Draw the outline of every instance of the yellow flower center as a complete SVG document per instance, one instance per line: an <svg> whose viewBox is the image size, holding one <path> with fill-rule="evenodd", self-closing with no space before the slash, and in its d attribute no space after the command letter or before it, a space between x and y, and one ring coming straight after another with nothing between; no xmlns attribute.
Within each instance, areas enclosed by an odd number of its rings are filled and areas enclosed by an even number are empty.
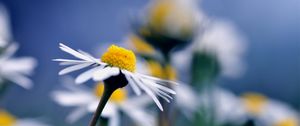
<svg viewBox="0 0 300 126"><path fill-rule="evenodd" d="M255 93L247 93L243 95L243 101L247 110L251 113L256 115L260 113L261 113L261 110L262 112L264 106L265 106L267 102L267 98L265 96Z"/></svg>
<svg viewBox="0 0 300 126"><path fill-rule="evenodd" d="M167 65L164 69L162 65L155 61L148 61L147 63L148 69L149 67L150 73L151 75L157 77L164 79L172 80L176 80L177 77L175 76L177 76L176 71L171 65Z"/></svg>
<svg viewBox="0 0 300 126"><path fill-rule="evenodd" d="M2 110L0 110L0 126L13 126L15 124L16 120L16 118L8 113L9 112L6 112Z"/></svg>
<svg viewBox="0 0 300 126"><path fill-rule="evenodd" d="M116 90L115 90L113 94L111 96L109 100L112 102L119 103L120 103L126 100L127 98L127 94L126 90L120 88ZM97 84L94 90L95 95L100 98L101 97L102 97L104 90L104 84L102 83L98 83L100 84Z"/></svg>
<svg viewBox="0 0 300 126"><path fill-rule="evenodd" d="M129 38L132 45L135 50L135 52L143 54L146 54L151 55L155 53L155 49L150 45L144 41L140 38L134 35L131 35Z"/></svg>
<svg viewBox="0 0 300 126"><path fill-rule="evenodd" d="M136 58L134 53L130 50L124 49L126 48L119 47L115 45L111 45L107 50L102 56L101 58L102 62L104 62L110 65L115 67L119 67L120 69L124 69L130 71L130 72L134 72L136 68Z"/></svg>
<svg viewBox="0 0 300 126"><path fill-rule="evenodd" d="M296 119L292 118L288 118L286 119L281 121L275 124L274 126L299 126L299 125Z"/></svg>

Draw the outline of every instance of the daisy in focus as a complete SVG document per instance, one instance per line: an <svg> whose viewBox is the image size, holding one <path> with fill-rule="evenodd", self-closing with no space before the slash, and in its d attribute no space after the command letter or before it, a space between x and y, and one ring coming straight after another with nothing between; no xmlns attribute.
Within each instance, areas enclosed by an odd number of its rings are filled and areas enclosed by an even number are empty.
<svg viewBox="0 0 300 126"><path fill-rule="evenodd" d="M117 126L121 125L121 120L122 112L131 119L137 124L141 125L150 126L154 125L154 117L148 112L146 112L145 107L152 101L147 95L143 95L136 97L129 97L126 89L122 88L123 89L117 89L112 95L104 109L101 117L108 118L109 122L108 123L109 126ZM69 107L76 107L69 115L65 120L69 123L73 123L78 120L82 117L89 113L95 112L100 98L101 99L104 89L104 84L100 83L96 85L94 89L91 89L87 87L81 86L77 86L73 83L72 85L73 79L66 79L64 83L66 90L62 90L54 91L51 96L52 96L53 100L62 106Z"/></svg>
<svg viewBox="0 0 300 126"><path fill-rule="evenodd" d="M171 94L177 94L173 90L167 87L167 85L176 85L177 83L172 81L164 80L158 78L145 75L135 72L136 66L136 58L133 52L124 48L119 47L114 45L110 46L107 50L102 56L100 60L93 57L87 53L80 50L76 51L67 46L63 44L60 44L60 49L78 58L80 60L62 59L57 59L53 60L61 62L61 65L70 65L70 66L60 71L59 74L62 75L88 67L92 67L91 69L79 75L75 80L76 83L80 84L92 79L97 82L102 80L104 83L104 88L103 95L100 101L92 119L89 126L95 126L97 123L97 121L101 114L110 97L117 89L122 88L129 84L137 95L139 95L144 91L152 98L161 111L163 111L163 107L157 97L161 97L167 101L170 99L172 99Z"/></svg>
<svg viewBox="0 0 300 126"><path fill-rule="evenodd" d="M17 118L4 110L0 110L0 126L50 126L48 125L36 120L37 119L29 119L31 118L25 119L21 119Z"/></svg>
<svg viewBox="0 0 300 126"><path fill-rule="evenodd" d="M20 86L26 89L30 89L33 85L32 81L26 76L28 76L32 74L33 70L36 66L37 62L34 58L30 57L13 57L13 56L18 48L18 46L16 43L12 43L5 49L4 50L2 54L0 54L0 80L1 84L4 84L5 81L8 80L15 83Z"/></svg>
<svg viewBox="0 0 300 126"><path fill-rule="evenodd" d="M111 86L110 88L116 89L121 88L129 84L137 95L139 95L144 91L152 98L161 111L163 110L162 106L157 97L157 96L162 97L170 97L170 94L176 94L174 91L166 87L165 85L170 84L176 85L177 83L172 81L164 80L158 78L145 75L135 72L136 64L136 58L133 52L129 50L113 45L108 48L106 52L102 55L101 59L97 59L93 57L87 53L80 50L76 51L67 46L63 44L60 44L60 49L65 52L70 54L79 59L78 60L66 59L54 59L54 61L58 61L62 65L67 65L70 66L60 71L58 75L63 75L72 72L88 67L92 67L92 68L84 72L78 76L75 80L76 84L80 84L92 79L97 82L99 81L103 81L106 87Z"/></svg>

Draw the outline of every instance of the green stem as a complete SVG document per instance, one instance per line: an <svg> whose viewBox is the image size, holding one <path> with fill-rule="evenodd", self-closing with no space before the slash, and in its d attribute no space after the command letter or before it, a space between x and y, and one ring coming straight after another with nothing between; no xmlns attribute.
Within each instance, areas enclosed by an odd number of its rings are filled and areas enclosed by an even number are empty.
<svg viewBox="0 0 300 126"><path fill-rule="evenodd" d="M90 126L96 126L98 120L107 102L112 94L115 90L114 88L110 88L107 86L104 87L104 92L102 97L99 103L95 113L94 114L92 119L89 125Z"/></svg>
<svg viewBox="0 0 300 126"><path fill-rule="evenodd" d="M170 108L171 110L170 106L164 99L160 98L159 99L164 109L164 111L160 111L159 113L158 120L158 126L170 126L171 124L169 116ZM167 71L166 70L167 65L169 65L170 61L170 57L168 52L166 52L162 55L164 55L164 62L161 64L163 67L165 78L162 79L169 79L169 76ZM166 85L169 87L170 89L170 85Z"/></svg>

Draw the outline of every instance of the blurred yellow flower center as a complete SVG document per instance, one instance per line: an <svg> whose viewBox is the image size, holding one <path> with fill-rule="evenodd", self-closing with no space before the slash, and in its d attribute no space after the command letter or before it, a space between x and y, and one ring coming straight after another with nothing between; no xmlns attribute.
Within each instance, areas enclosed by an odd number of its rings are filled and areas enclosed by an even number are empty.
<svg viewBox="0 0 300 126"><path fill-rule="evenodd" d="M144 41L140 38L134 35L131 35L129 39L130 39L130 41L133 46L133 47L137 53L146 54L154 54L155 51L153 47Z"/></svg>
<svg viewBox="0 0 300 126"><path fill-rule="evenodd" d="M120 88L116 90L115 90L113 94L111 96L109 100L112 102L119 103L120 103L126 100L127 98L127 94L126 90ZM98 97L102 97L104 90L104 84L102 83L98 83L100 84L97 84L94 90L95 95Z"/></svg>
<svg viewBox="0 0 300 126"><path fill-rule="evenodd" d="M190 34L195 26L193 25L195 21L195 15L193 12L193 8L188 6L184 5L180 2L172 0L157 0L159 1L155 1L154 5L150 7L149 14L149 24L151 28L152 28L158 32L167 32L167 34L177 35L184 36Z"/></svg>
<svg viewBox="0 0 300 126"><path fill-rule="evenodd" d="M299 126L299 125L296 119L292 118L288 118L286 119L281 121L275 124L274 126Z"/></svg>
<svg viewBox="0 0 300 126"><path fill-rule="evenodd" d="M115 45L111 45L103 55L102 54L101 60L109 65L116 67L120 67L118 68L123 69L130 71L130 72L134 72L136 67L136 58L134 53L130 50L124 49L126 48L119 47Z"/></svg>
<svg viewBox="0 0 300 126"><path fill-rule="evenodd" d="M8 113L2 110L0 110L0 126L13 126L16 122L16 118Z"/></svg>
<svg viewBox="0 0 300 126"><path fill-rule="evenodd" d="M174 8L174 5L169 2L165 0L161 1L157 3L156 4L150 11L150 22L149 20L150 25L154 27L157 30L162 29L162 28L165 24L167 16L171 13L173 8Z"/></svg>
<svg viewBox="0 0 300 126"><path fill-rule="evenodd" d="M254 114L258 115L257 114L261 113L262 109L263 111L264 104L265 106L267 102L267 98L265 96L255 93L247 93L243 95L243 101L245 105L246 109L251 113Z"/></svg>
<svg viewBox="0 0 300 126"><path fill-rule="evenodd" d="M164 69L162 65L155 61L148 61L147 64L150 71L150 74L153 76L158 77L164 79L172 80L176 80L176 75L177 77L176 71L171 65L167 65Z"/></svg>

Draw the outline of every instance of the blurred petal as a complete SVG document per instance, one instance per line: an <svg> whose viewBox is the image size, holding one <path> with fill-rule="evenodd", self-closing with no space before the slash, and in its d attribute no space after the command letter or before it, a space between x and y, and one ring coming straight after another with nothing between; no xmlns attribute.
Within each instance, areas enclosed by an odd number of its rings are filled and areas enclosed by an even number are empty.
<svg viewBox="0 0 300 126"><path fill-rule="evenodd" d="M15 125L13 126L51 126L44 123L38 121L34 119L18 119Z"/></svg>
<svg viewBox="0 0 300 126"><path fill-rule="evenodd" d="M89 112L87 111L86 107L82 106L84 107L81 107L77 108L74 110L67 116L66 121L69 123L74 123L75 122L81 118Z"/></svg>

